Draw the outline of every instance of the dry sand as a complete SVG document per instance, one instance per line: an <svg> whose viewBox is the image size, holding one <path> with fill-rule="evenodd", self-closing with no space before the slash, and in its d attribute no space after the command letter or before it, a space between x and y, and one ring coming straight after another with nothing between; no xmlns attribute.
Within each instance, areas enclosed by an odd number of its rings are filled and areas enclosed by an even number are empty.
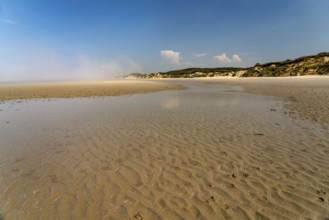
<svg viewBox="0 0 329 220"><path fill-rule="evenodd" d="M280 98L258 95L242 92L244 87L175 80L189 87L185 90L177 90L131 96L108 97L101 99L80 98L51 100L32 100L21 102L5 102L0 105L0 213L4 219L190 219L318 219L325 220L329 218L329 130L321 124L284 115L284 101Z"/></svg>
<svg viewBox="0 0 329 220"><path fill-rule="evenodd" d="M114 81L104 81L70 82L48 83L38 83L4 84L0 84L0 101L3 100L28 99L35 98L66 98L79 97L102 96L114 96L126 94L143 93L151 92L169 89L178 89L183 87L178 85L165 83L161 82L141 81L135 80L118 80Z"/></svg>

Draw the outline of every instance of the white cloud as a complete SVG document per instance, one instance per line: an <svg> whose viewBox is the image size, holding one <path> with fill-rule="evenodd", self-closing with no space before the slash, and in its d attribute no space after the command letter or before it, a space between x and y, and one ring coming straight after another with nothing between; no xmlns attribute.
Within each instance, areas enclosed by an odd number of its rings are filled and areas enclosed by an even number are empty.
<svg viewBox="0 0 329 220"><path fill-rule="evenodd" d="M223 54L219 55L213 57L213 59L217 60L223 63L231 63L231 59L228 57L227 56L224 52Z"/></svg>
<svg viewBox="0 0 329 220"><path fill-rule="evenodd" d="M235 53L232 57L232 62L241 62L242 61L240 57L236 54Z"/></svg>
<svg viewBox="0 0 329 220"><path fill-rule="evenodd" d="M198 58L203 57L208 55L205 53L196 53L191 55L195 56L194 57Z"/></svg>
<svg viewBox="0 0 329 220"><path fill-rule="evenodd" d="M188 61L184 62L182 60L184 59L180 56L180 52L175 51L171 50L162 50L160 53L161 57L162 55L163 60L167 62L172 65L180 68L193 66L193 64L192 63Z"/></svg>
<svg viewBox="0 0 329 220"><path fill-rule="evenodd" d="M16 21L9 19L1 19L0 21L7 24L13 24L11 25L18 23Z"/></svg>
<svg viewBox="0 0 329 220"><path fill-rule="evenodd" d="M236 54L233 55L232 58L230 58L225 54L227 53L222 53L224 54L214 56L213 59L214 59L220 62L225 63L231 63L242 62L242 59Z"/></svg>
<svg viewBox="0 0 329 220"><path fill-rule="evenodd" d="M178 52L171 50L164 50L160 52L160 53L164 60L165 60L174 65L179 65L180 63L181 58L180 56L180 52Z"/></svg>

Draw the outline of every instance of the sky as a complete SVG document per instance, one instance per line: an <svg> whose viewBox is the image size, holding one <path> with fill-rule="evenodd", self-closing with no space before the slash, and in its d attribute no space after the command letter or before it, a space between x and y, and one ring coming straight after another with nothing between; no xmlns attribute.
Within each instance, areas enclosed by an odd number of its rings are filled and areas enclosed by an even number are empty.
<svg viewBox="0 0 329 220"><path fill-rule="evenodd" d="M160 72L191 67L247 67L260 63L297 58L301 56L315 54L329 50L329 0L136 0L0 0L0 82L21 81L84 80L101 80L115 78L130 73L138 72L143 73Z"/></svg>

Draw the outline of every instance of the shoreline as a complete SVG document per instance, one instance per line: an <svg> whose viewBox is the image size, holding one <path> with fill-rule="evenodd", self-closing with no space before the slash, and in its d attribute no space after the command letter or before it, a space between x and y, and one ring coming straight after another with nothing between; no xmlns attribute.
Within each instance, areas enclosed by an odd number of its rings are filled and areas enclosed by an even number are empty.
<svg viewBox="0 0 329 220"><path fill-rule="evenodd" d="M296 76L294 77L249 77L245 78L235 77L213 77L187 78L166 78L144 79L129 79L105 81L58 82L48 83L10 83L0 84L0 101L19 100L41 98L64 98L87 97L99 97L146 93L167 90L177 90L186 88L179 82L191 81L214 84L223 84L237 86L241 86L244 92L260 95L280 97L283 98L285 109L284 113L294 118L298 117L315 122L323 124L329 124L329 114L326 110L327 106L326 103L329 103L329 76Z"/></svg>

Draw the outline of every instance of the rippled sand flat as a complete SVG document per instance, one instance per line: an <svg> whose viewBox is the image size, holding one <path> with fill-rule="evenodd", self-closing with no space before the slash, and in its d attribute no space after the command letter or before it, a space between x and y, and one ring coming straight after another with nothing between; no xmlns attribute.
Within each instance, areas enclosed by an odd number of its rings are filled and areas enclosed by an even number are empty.
<svg viewBox="0 0 329 220"><path fill-rule="evenodd" d="M174 81L186 85L189 89L136 95L100 98L42 99L19 102L9 101L0 104L0 213L4 219L208 219L329 219L329 131L326 125L285 115L284 99L247 93L243 92L244 86L212 84L196 81Z"/></svg>

